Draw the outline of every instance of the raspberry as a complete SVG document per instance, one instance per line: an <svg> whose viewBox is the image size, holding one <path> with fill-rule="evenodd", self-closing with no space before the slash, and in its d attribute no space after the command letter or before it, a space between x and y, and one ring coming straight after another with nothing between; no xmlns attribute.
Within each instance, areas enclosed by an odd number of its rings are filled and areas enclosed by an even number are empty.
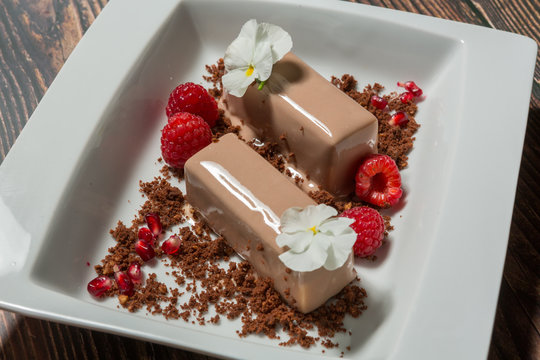
<svg viewBox="0 0 540 360"><path fill-rule="evenodd" d="M386 207L393 206L400 198L402 194L400 174L396 164L393 159L386 155L373 154L363 159L359 167L355 178L356 182L356 186L355 191L357 196L362 200L380 207Z"/></svg>
<svg viewBox="0 0 540 360"><path fill-rule="evenodd" d="M219 115L217 104L215 100L208 92L205 88L199 85L189 82L178 86L171 92L166 109L167 116L170 117L179 112L187 112L202 117L207 122L210 127L214 127Z"/></svg>
<svg viewBox="0 0 540 360"><path fill-rule="evenodd" d="M356 207L345 211L338 216L354 219L356 221L349 226L357 233L357 238L353 247L354 255L361 257L365 257L371 255L381 246L385 231L384 222L378 211L368 207Z"/></svg>
<svg viewBox="0 0 540 360"><path fill-rule="evenodd" d="M187 160L197 152L206 146L211 143L212 135L209 125L199 116L183 112L174 115L169 119L169 123L164 126L161 137L161 148L163 159L171 166L177 168L182 168Z"/></svg>

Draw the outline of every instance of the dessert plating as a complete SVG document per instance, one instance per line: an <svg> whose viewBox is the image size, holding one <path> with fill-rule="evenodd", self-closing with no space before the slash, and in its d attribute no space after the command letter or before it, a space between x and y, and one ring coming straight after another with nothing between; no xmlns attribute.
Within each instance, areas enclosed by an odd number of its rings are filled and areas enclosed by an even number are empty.
<svg viewBox="0 0 540 360"><path fill-rule="evenodd" d="M201 115L201 125L176 136L175 130L168 132L172 145L161 143L168 150L185 145L194 150L200 143L200 130L204 121L212 128L213 144L195 154L186 165L187 201L202 211L193 210L190 216L185 213L187 204L181 191L169 183L172 176L184 180L183 163L176 168L164 166L161 176L148 183L141 183L141 192L148 198L129 228L120 222L111 233L117 243L95 269L99 277L89 282L88 291L95 296L117 296L121 305L131 311L146 307L152 314L161 313L168 319L196 319L199 324L220 322L220 314L230 319L242 316L243 327L237 334L263 333L270 338L280 338L280 329L290 337L280 345L299 344L307 348L317 342L328 348L339 346L330 339L338 332L346 332L342 321L347 314L357 317L366 309L364 302L367 293L354 280L351 256L344 259L344 265L329 271L319 265L315 270L297 271L304 280L317 273L344 274L343 284L335 285L337 294L327 302L317 293L316 284L326 281L314 276L303 284L290 268L276 260L277 253L285 254L278 244L291 247L288 252L295 252L299 246L293 240L317 242L323 239L332 228L324 220L307 229L301 237L294 235L282 242L277 238L284 234L285 214L294 220L298 205L308 209L316 204L332 208L331 219L340 211L340 217L356 231L355 252L361 256L371 256L391 227L386 216L383 225L377 212L367 215L365 206L390 206L400 199L393 190L393 200L374 204L367 198L352 196L335 197L324 188L304 194L291 182L271 169L271 164L289 177L293 177L284 164L284 158L297 160L296 154L278 142L291 135L280 133L279 125L261 135L267 142L263 145L252 141L247 143L262 157L254 160L257 155L230 133L239 134L241 128L232 124L227 115L220 111L218 120ZM314 126L328 134L331 124L304 115L310 101L300 104L303 100L287 100L277 95L279 91L292 86L278 76L281 66L278 61L285 55L284 64L292 59L301 69L304 64L294 54L288 54L292 42L283 29L249 20L233 44L245 43L245 36L262 33L260 46L255 42L238 50L244 52L250 47L249 55L237 61L219 59L217 66L206 66L215 87L208 92L217 98L223 94L222 82L234 85L226 95L228 103L244 96L276 96L291 106L285 113L300 113L311 122L299 126L299 131L305 132L307 126ZM365 154L377 151L390 156L399 170L406 166L407 154L412 147L413 135L418 127L414 119L417 100L423 93L414 82L397 83L406 89L405 93L380 96L381 85L367 86L362 92L356 91L356 82L352 76L346 74L340 79L332 78L329 91L347 99L336 88L355 101L350 101L366 121L362 131L368 134L362 145ZM204 178L201 174L209 171L208 162L239 178L244 176L238 157L251 157L242 162L268 169L261 172L265 179L278 179L279 184L267 189L244 179L239 184L250 184L248 190L257 192L257 198L267 196L262 205L271 205L258 215L274 213L270 226L259 217L249 219L249 215L235 212L239 198L226 200L221 206L229 212L211 211L210 198L218 202L228 196L211 191L225 184L208 183L196 188L214 176ZM156 257L173 270L169 273L181 287L168 287L158 281L155 274L144 275L144 263ZM389 187L384 178L388 169L382 168L362 184L371 192L383 192ZM245 257L252 257L251 263L230 261L234 251L221 236L214 237L204 217L211 222L216 219L212 227L227 237L227 242ZM187 112L193 101L177 101L177 96L192 98L180 90L171 95L175 104L167 108L167 116L172 108ZM182 227L169 237L171 228L186 221L187 216L195 219L195 226ZM238 145L244 148L232 158L219 149L224 146L229 149ZM215 102L204 101L202 113L215 113ZM351 146L350 142L340 145L341 138L324 146L327 152L336 147ZM241 223L247 219L248 227L241 231L226 222ZM329 189L335 194L349 194L346 186ZM306 314L286 304L282 298L291 300L302 311L312 311ZM274 276L274 280L264 275L277 268L281 278ZM286 288L279 284L289 282L292 276L297 286ZM240 113L245 105L232 104L232 111ZM395 114L406 114L406 121L394 121ZM228 270L217 266L222 260L229 263ZM191 293L189 300L182 304L183 292ZM379 140L371 133L378 122ZM216 315L206 319L210 307L214 308ZM270 78L273 66L277 69L275 79ZM331 184L332 180L316 178L322 183ZM196 139L197 144L185 144L188 139ZM277 196L282 188L286 190L283 198ZM318 336L307 333L316 327ZM162 221L158 230L155 225L155 219ZM253 236L243 242L237 240L249 235ZM137 251L141 244L149 251ZM197 98L206 98L198 89ZM258 106L268 106L261 100ZM261 235L269 229L275 232ZM265 111L274 111L270 105ZM355 167L364 160L359 158ZM181 88L194 88L192 84ZM267 269L258 265L266 263Z"/></svg>

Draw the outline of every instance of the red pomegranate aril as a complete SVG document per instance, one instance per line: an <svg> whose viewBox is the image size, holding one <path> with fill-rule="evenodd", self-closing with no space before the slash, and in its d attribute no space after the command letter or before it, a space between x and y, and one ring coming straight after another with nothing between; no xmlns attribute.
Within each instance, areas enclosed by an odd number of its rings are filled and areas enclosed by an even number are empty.
<svg viewBox="0 0 540 360"><path fill-rule="evenodd" d="M120 294L124 295L131 296L134 294L134 287L132 282L130 278L126 272L122 271L119 270L118 266L115 265L113 269L115 271L114 275L117 283Z"/></svg>
<svg viewBox="0 0 540 360"><path fill-rule="evenodd" d="M414 96L412 92L405 92L401 94L399 98L401 102L405 104L406 103L410 102L414 97Z"/></svg>
<svg viewBox="0 0 540 360"><path fill-rule="evenodd" d="M143 261L148 261L155 257L155 252L152 246L148 243L143 240L139 240L135 245L135 250L137 254L141 257Z"/></svg>
<svg viewBox="0 0 540 360"><path fill-rule="evenodd" d="M378 109L382 110L386 107L388 103L387 100L377 95L373 95L371 98L371 104L377 108Z"/></svg>
<svg viewBox="0 0 540 360"><path fill-rule="evenodd" d="M139 229L138 234L138 239L141 240L145 241L150 244L153 245L154 243L154 239L155 239L154 235L150 229L145 227L143 227Z"/></svg>
<svg viewBox="0 0 540 360"><path fill-rule="evenodd" d="M404 87L407 91L412 93L414 97L418 97L422 96L423 92L415 83L414 81L408 81L404 83L398 82L397 85L401 87Z"/></svg>
<svg viewBox="0 0 540 360"><path fill-rule="evenodd" d="M389 124L395 126L400 126L400 127L408 123L409 120L407 116L404 112L398 112L394 114L389 121Z"/></svg>
<svg viewBox="0 0 540 360"><path fill-rule="evenodd" d="M416 87L416 88L410 91L414 96L415 97L419 97L423 95L423 91L420 88Z"/></svg>
<svg viewBox="0 0 540 360"><path fill-rule="evenodd" d="M140 283L142 279L142 274L140 265L138 262L135 262L131 263L128 269L127 273L133 283Z"/></svg>
<svg viewBox="0 0 540 360"><path fill-rule="evenodd" d="M179 248L181 243L181 238L176 235L172 235L169 239L163 242L162 246L162 250L167 254L173 254L177 252Z"/></svg>
<svg viewBox="0 0 540 360"><path fill-rule="evenodd" d="M159 216L156 214L152 213L148 213L145 217L146 222L149 228L155 237L159 236L160 235L162 231L162 227Z"/></svg>
<svg viewBox="0 0 540 360"><path fill-rule="evenodd" d="M112 281L109 277L105 276L100 276L93 279L88 283L87 287L87 291L92 295L96 297L99 297L106 293L112 286Z"/></svg>

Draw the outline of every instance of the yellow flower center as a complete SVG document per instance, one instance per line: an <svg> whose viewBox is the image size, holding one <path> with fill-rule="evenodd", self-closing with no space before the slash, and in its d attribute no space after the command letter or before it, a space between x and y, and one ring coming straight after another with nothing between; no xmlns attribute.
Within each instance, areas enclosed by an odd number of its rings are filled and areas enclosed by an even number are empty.
<svg viewBox="0 0 540 360"><path fill-rule="evenodd" d="M315 236L319 231L316 229L316 226L314 226L309 229L310 230L311 230Z"/></svg>
<svg viewBox="0 0 540 360"><path fill-rule="evenodd" d="M249 67L246 71L245 73L247 77L251 76L253 74L254 68L252 65L249 65Z"/></svg>

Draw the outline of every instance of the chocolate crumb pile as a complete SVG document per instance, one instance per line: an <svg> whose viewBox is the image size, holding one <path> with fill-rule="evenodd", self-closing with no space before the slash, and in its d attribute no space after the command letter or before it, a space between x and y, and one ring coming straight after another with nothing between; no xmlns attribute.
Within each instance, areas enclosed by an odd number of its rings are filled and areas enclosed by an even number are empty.
<svg viewBox="0 0 540 360"><path fill-rule="evenodd" d="M378 152L390 156L396 163L400 170L407 166L408 154L412 148L415 139L413 136L420 126L414 118L418 108L415 102L411 100L406 103L402 103L397 93L393 92L387 95L382 96L388 103L389 111L378 109L371 104L370 100L373 95L379 95L384 88L383 86L377 83L373 85L367 85L362 92L356 91L357 82L352 75L346 74L339 79L332 75L331 82L333 84L369 111L378 119ZM389 125L392 111L402 111L408 115L409 121L406 126L402 127Z"/></svg>
<svg viewBox="0 0 540 360"><path fill-rule="evenodd" d="M340 346L333 339L337 333L352 334L344 328L343 322L346 316L359 317L367 308L364 302L367 295L357 279L348 285L328 302L311 313L303 314L287 304L274 289L272 279L258 276L247 261L233 261L234 251L221 236L216 236L202 218L187 203L181 190L171 184L170 179L183 180L183 171L164 165L160 171L160 175L149 182L140 182L140 192L146 200L134 217L129 227L120 221L110 233L116 243L94 269L98 275L113 276L115 265L122 271L126 271L131 263L137 262L147 274L143 282L135 285L135 293L131 296L121 295L115 284L105 295L119 298L119 305L132 312L145 308L149 314L161 315L169 320L178 319L200 325L219 324L222 319L241 319L243 325L236 333L241 337L256 334L263 334L269 338L279 340L281 345L299 345L307 349L317 343L328 349ZM357 83L353 76L345 74L340 79L332 77L331 82L377 117L379 125L378 151L392 157L400 169L407 167L407 155L412 147L415 133L419 126L414 119L417 109L415 102L402 103L395 92L384 96L391 111L402 111L408 114L410 120L405 127L390 126L390 112L380 110L371 105L370 100L373 95L379 95L384 88L378 84L368 85L361 91L356 90ZM174 233L181 238L180 249L173 255L165 255L156 243L155 248L157 262L161 261L167 270L166 274L174 279L175 285L170 287L160 281L135 252L134 247L138 239L138 230L144 223L144 216L149 213L158 214L167 237ZM297 184L304 179L295 179L291 173L287 173L285 157L280 155L278 143L269 143L259 146L253 141L247 141L249 145L277 169L295 180ZM338 199L320 188L308 194L318 203L332 206L340 212L358 206L370 206L354 197ZM204 79L212 84L209 93L219 99L223 93L221 78L225 72L223 58L217 64L205 66L208 74ZM240 128L232 125L221 109L220 116L213 131L213 142L229 132L239 134ZM387 232L392 230L389 216L383 216ZM193 220L194 226L182 226L189 219ZM288 153L287 160L294 158L294 153Z"/></svg>
<svg viewBox="0 0 540 360"><path fill-rule="evenodd" d="M193 227L181 227L176 234L182 239L179 251L173 255L166 255L156 248L156 257L161 259L178 286L168 288L165 284L158 281L155 273L149 273L144 284L135 284L135 294L129 298L120 294L116 286L107 292L107 296L119 298L120 305L132 312L144 308L151 314L161 314L167 319L179 319L204 325L209 322L216 325L222 317L229 319L241 318L243 325L237 332L242 338L251 334L263 334L270 338L283 340L280 345L298 345L308 348L317 342L326 347L338 346L330 340L337 333L347 333L342 322L347 314L357 318L367 307L364 302L367 293L354 282L350 284L325 305L308 314L304 314L290 307L274 289L272 279L258 277L247 261L236 262L231 260L234 251L222 237L211 238L212 231L195 210L192 215L196 222ZM161 170L163 177L157 177L151 183L140 182L140 190L147 199L129 228L120 222L110 233L117 242L115 246L109 249L109 254L95 268L98 275L113 275L113 266L118 265L121 270L126 270L131 262L139 262L144 267L143 263L134 251L138 227L143 224L142 215L147 212L153 212L162 216L162 222L165 232L185 220L184 199L182 192L166 180L172 176L164 166ZM186 292L190 298L182 303L181 298ZM209 311L212 306L217 315L209 316ZM310 330L316 330L318 336L309 335ZM281 339L280 332L287 334L288 339Z"/></svg>

